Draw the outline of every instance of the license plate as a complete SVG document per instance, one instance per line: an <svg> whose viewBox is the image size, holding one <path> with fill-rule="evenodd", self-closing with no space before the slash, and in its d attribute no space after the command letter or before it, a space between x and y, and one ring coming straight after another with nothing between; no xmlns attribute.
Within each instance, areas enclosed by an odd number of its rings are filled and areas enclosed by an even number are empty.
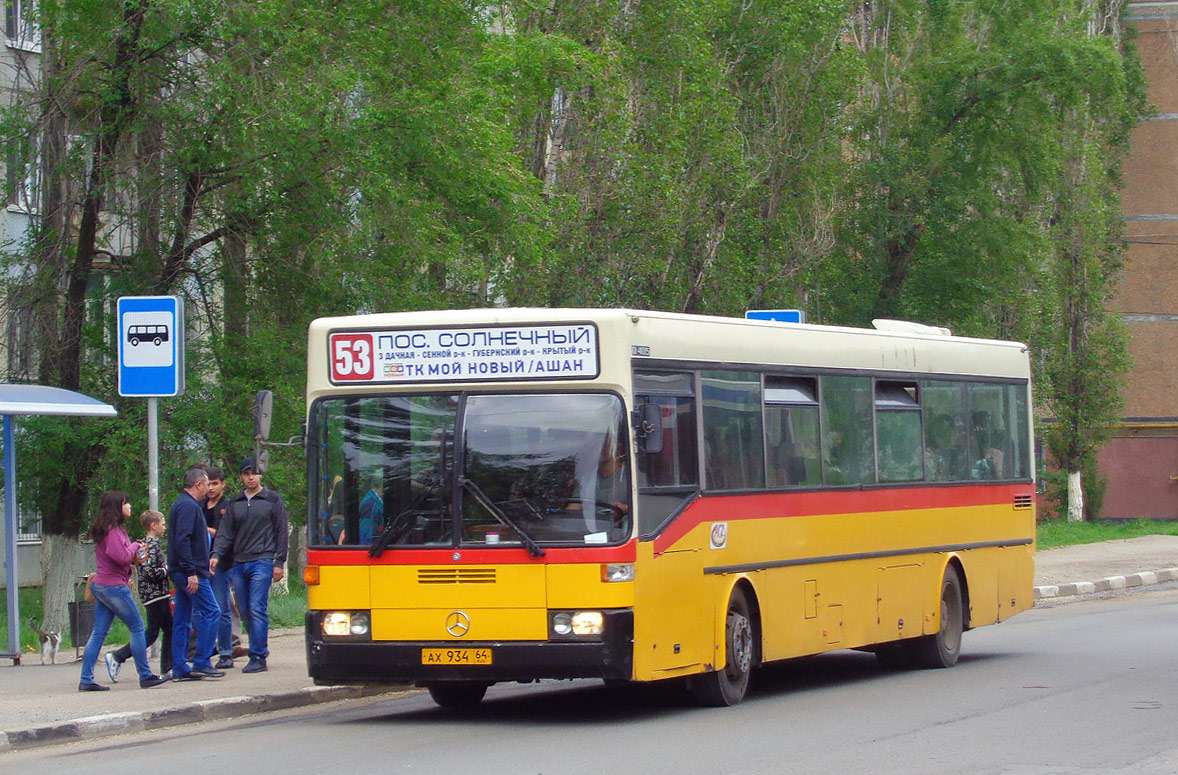
<svg viewBox="0 0 1178 775"><path fill-rule="evenodd" d="M447 649L423 648L421 657L423 665L492 665L492 650L488 648L461 648Z"/></svg>

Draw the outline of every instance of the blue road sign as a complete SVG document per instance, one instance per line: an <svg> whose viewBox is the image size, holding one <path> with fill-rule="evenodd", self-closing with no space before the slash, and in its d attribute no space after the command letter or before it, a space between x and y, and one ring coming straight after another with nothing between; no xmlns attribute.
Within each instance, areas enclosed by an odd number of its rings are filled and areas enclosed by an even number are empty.
<svg viewBox="0 0 1178 775"><path fill-rule="evenodd" d="M799 309L784 309L780 310L747 310L744 317L751 320L761 320L781 322L802 323L806 323L806 316L804 311Z"/></svg>
<svg viewBox="0 0 1178 775"><path fill-rule="evenodd" d="M169 397L181 395L184 390L184 334L183 305L180 297L164 296L147 297L120 297L117 301L117 319L119 367L119 395L131 397Z"/></svg>

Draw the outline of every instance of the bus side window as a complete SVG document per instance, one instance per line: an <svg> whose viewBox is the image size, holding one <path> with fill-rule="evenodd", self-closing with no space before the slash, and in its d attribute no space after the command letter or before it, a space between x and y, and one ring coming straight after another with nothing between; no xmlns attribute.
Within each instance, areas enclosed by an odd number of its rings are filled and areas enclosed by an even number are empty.
<svg viewBox="0 0 1178 775"><path fill-rule="evenodd" d="M697 491L699 483L697 429L694 389L694 374L681 372L636 372L634 374L635 403L658 406L661 412L663 437L661 449L656 453L639 453L636 462L637 485L639 492L637 519L640 534L649 534L655 530L690 497Z"/></svg>
<svg viewBox="0 0 1178 775"><path fill-rule="evenodd" d="M824 482L830 486L875 483L875 464L872 422L873 416L872 387L871 378L854 376L826 376L821 379L822 433Z"/></svg>
<svg viewBox="0 0 1178 775"><path fill-rule="evenodd" d="M877 445L879 464L879 477L881 482L904 482L924 479L921 417L918 385L914 382L901 382L877 380L875 390Z"/></svg>
<svg viewBox="0 0 1178 775"><path fill-rule="evenodd" d="M942 482L964 481L970 478L971 461L968 457L968 415L966 401L966 383L943 380L925 380L920 383L922 407L924 414L925 448L925 476L927 481Z"/></svg>
<svg viewBox="0 0 1178 775"><path fill-rule="evenodd" d="M704 371L701 375L703 406L703 428L706 475L705 487L710 490L731 490L764 488L765 476L764 439L760 374L754 372Z"/></svg>
<svg viewBox="0 0 1178 775"><path fill-rule="evenodd" d="M819 449L819 420L816 378L790 377L768 375L765 379L765 410L767 457L767 482L769 486L821 485L821 465Z"/></svg>

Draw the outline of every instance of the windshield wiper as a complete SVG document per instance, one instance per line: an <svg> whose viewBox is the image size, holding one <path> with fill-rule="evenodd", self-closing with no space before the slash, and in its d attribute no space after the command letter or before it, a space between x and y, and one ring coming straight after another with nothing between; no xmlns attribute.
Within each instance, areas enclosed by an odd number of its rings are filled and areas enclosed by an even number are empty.
<svg viewBox="0 0 1178 775"><path fill-rule="evenodd" d="M399 539L404 532L400 527L400 523L410 514L420 513L415 510L415 506L402 512L389 522L388 528L382 531L368 552L369 556L375 558L380 557L383 553L393 541Z"/></svg>
<svg viewBox="0 0 1178 775"><path fill-rule="evenodd" d="M458 481L462 487L473 496L475 500L504 526L518 534L522 542L532 556L536 557L545 556L545 552L540 546L472 481L467 478L463 477Z"/></svg>

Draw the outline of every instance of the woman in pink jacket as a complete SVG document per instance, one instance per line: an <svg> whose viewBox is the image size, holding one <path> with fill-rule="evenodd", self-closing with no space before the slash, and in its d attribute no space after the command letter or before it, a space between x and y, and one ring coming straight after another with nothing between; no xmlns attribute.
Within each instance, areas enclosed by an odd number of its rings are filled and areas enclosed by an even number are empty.
<svg viewBox="0 0 1178 775"><path fill-rule="evenodd" d="M139 676L141 688L150 688L164 683L168 680L152 673L147 660L143 622L129 586L131 564L141 562L140 543L130 541L124 525L132 509L125 493L114 491L103 494L97 516L89 533L95 543L96 573L91 582L91 589L95 598L94 628L84 650L79 691L107 691L109 687L94 683L93 670L112 622L116 616L126 624L131 634L131 649Z"/></svg>

